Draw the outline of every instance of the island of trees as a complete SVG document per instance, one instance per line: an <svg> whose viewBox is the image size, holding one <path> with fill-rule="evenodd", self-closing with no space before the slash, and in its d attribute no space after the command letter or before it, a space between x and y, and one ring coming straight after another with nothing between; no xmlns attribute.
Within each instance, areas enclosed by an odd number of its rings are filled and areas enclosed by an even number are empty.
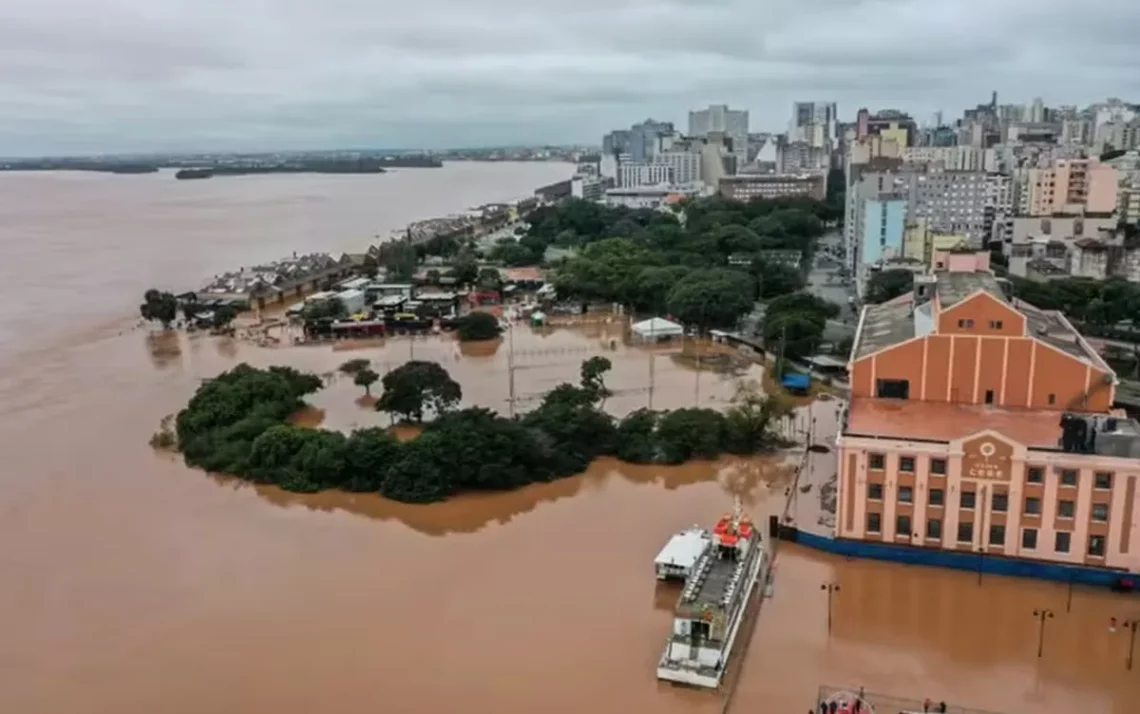
<svg viewBox="0 0 1140 714"><path fill-rule="evenodd" d="M457 409L463 391L442 366L433 362L411 361L385 375L376 408L405 422L423 425L420 436L402 443L383 428L360 429L350 433L294 426L287 419L304 405L304 397L322 388L321 378L286 367L255 368L242 364L201 385L186 407L174 419L173 429L151 443L176 446L191 466L301 493L332 489L377 493L395 500L417 503L438 501L463 492L510 489L580 473L595 458L608 455L633 463L676 463L728 453L753 454L782 446L776 426L792 409L782 398L743 389L727 412L697 408L662 411L641 409L617 421L603 410L609 360L597 356L582 363L580 384L562 384L547 393L537 409L512 419L482 408ZM341 367L368 391L377 378L365 360L354 360Z"/></svg>

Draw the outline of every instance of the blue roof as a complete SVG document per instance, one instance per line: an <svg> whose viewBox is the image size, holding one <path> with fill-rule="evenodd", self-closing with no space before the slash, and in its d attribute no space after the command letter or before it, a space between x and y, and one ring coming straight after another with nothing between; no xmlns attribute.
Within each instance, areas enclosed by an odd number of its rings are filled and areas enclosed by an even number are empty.
<svg viewBox="0 0 1140 714"><path fill-rule="evenodd" d="M782 376L781 382L784 387L795 389L808 389L810 386L810 378L807 374L793 373L788 373Z"/></svg>

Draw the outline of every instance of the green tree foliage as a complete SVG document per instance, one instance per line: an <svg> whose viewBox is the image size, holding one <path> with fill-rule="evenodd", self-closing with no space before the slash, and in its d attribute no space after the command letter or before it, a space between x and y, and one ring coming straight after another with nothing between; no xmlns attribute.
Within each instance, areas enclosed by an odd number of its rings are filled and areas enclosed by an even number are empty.
<svg viewBox="0 0 1140 714"><path fill-rule="evenodd" d="M340 298L334 296L318 300L311 300L304 305L302 312L303 319L310 321L329 319L342 319L348 317L348 311L346 306Z"/></svg>
<svg viewBox="0 0 1140 714"><path fill-rule="evenodd" d="M1042 309L1063 311L1070 319L1081 324L1090 334L1113 337L1115 333L1111 326L1125 320L1140 322L1140 286L1118 279L1099 281L1078 278L1058 280L1041 283L1013 277L1011 280L1015 296Z"/></svg>
<svg viewBox="0 0 1140 714"><path fill-rule="evenodd" d="M364 358L355 358L343 362L338 368L339 372L346 375L353 376L365 369L369 368L371 364L371 360Z"/></svg>
<svg viewBox="0 0 1140 714"><path fill-rule="evenodd" d="M387 373L382 379L383 393L375 406L378 411L388 412L415 423L421 423L426 412L442 413L458 404L462 397L460 385L452 379L445 369L435 362L412 360Z"/></svg>
<svg viewBox="0 0 1140 714"><path fill-rule="evenodd" d="M582 387L563 383L547 394L538 408L521 417L506 418L482 407L452 411L428 404L440 398L422 393L443 391L458 401L458 388L442 368L432 363L409 363L396 388L414 392L405 413L415 418L417 409L433 409L437 415L416 439L402 443L380 428L359 429L346 436L339 432L291 425L286 418L303 405L302 397L320 388L320 379L285 368L255 369L244 364L203 384L176 418L177 444L190 465L300 492L334 489L376 493L405 502L434 502L464 491L508 489L578 473L598 456L615 455L627 461L677 463L692 458L711 458L727 450L742 453L761 451L780 443L772 428L787 407L773 398L741 393L726 416L709 409L686 409L662 413L642 408L617 423L597 405L608 361L589 360L582 365ZM355 375L371 371L363 366Z"/></svg>
<svg viewBox="0 0 1140 714"><path fill-rule="evenodd" d="M473 311L462 318L459 322L457 332L460 341L477 341L494 339L498 337L502 330L498 318L486 311Z"/></svg>
<svg viewBox="0 0 1140 714"><path fill-rule="evenodd" d="M606 386L604 377L612 368L612 363L607 357L595 356L584 361L580 369L581 387L589 392L595 401L600 401L604 407L605 400L613 394Z"/></svg>
<svg viewBox="0 0 1140 714"><path fill-rule="evenodd" d="M356 372L353 380L354 384L365 388L366 396L371 396L371 386L381 378L376 372L371 369L366 367Z"/></svg>
<svg viewBox="0 0 1140 714"><path fill-rule="evenodd" d="M667 297L668 312L679 320L697 327L702 331L712 328L732 328L741 316L749 311L754 303L754 285L748 274L741 271L722 268L710 268L691 271L671 289Z"/></svg>
<svg viewBox="0 0 1140 714"><path fill-rule="evenodd" d="M758 297L762 300L767 300L801 290L805 285L803 274L797 269L785 264L766 261L758 258L751 264L751 272L757 282Z"/></svg>
<svg viewBox="0 0 1140 714"><path fill-rule="evenodd" d="M828 320L838 316L839 307L806 292L798 292L776 298L768 303L764 318L763 333L766 347L770 350L779 350L782 341L784 357L797 358L811 355L817 349Z"/></svg>
<svg viewBox="0 0 1140 714"><path fill-rule="evenodd" d="M624 418L617 426L615 438L616 444L615 454L619 459L632 463L652 463L658 459L656 432L660 413L652 410L643 408L633 412Z"/></svg>
<svg viewBox="0 0 1140 714"><path fill-rule="evenodd" d="M754 453L762 449L776 438L775 427L783 419L793 413L793 405L781 394L763 395L755 385L741 385L738 389L731 407L725 414L724 449L733 453L744 454Z"/></svg>
<svg viewBox="0 0 1140 714"><path fill-rule="evenodd" d="M465 252L460 255L453 264L451 269L448 273L449 276L454 278L458 286L468 286L475 285L479 277L479 268L475 257L472 253Z"/></svg>
<svg viewBox="0 0 1140 714"><path fill-rule="evenodd" d="M403 282L410 281L415 273L420 259L415 245L408 239L387 242L381 246L378 262L386 271L386 279L395 282Z"/></svg>
<svg viewBox="0 0 1140 714"><path fill-rule="evenodd" d="M865 289L864 301L871 304L878 304L910 292L913 288L914 272L907 270L895 269L893 270L883 270L872 273Z"/></svg>
<svg viewBox="0 0 1140 714"><path fill-rule="evenodd" d="M160 322L164 329L168 329L177 317L178 309L178 302L174 295L168 292L164 292L153 289L149 289L144 295L144 301L140 306L140 315L144 320Z"/></svg>
<svg viewBox="0 0 1140 714"><path fill-rule="evenodd" d="M677 464L696 458L713 459L722 452L725 443L726 431L726 420L724 414L716 410L701 408L686 408L672 411L663 415L658 422L656 437L662 460L666 463Z"/></svg>
<svg viewBox="0 0 1140 714"><path fill-rule="evenodd" d="M765 250L795 250L806 260L810 259L832 213L824 203L803 199L760 200L745 203L712 197L685 201L681 214L611 208L580 201L570 201L536 211L526 237L537 256L549 246L576 248L578 252L558 267L552 278L560 296L577 300L622 303L642 312L673 311L668 296L690 272L725 268L741 256L761 259ZM740 293L746 299L734 299L713 316L697 308L696 318L729 326L750 310L756 296L773 297L802 288L803 278L794 269L756 264L745 278L752 284ZM690 316L712 289L706 272L701 289L692 288L678 296ZM498 255L499 260L514 259L505 245Z"/></svg>

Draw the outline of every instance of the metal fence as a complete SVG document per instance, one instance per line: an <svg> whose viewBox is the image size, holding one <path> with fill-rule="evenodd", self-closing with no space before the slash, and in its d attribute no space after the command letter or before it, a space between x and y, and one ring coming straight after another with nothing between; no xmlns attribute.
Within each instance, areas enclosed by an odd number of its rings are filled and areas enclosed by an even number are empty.
<svg viewBox="0 0 1140 714"><path fill-rule="evenodd" d="M864 691L860 688L825 686L819 688L815 711L819 713L833 701L837 702L837 711L844 710L850 712L856 700L861 700L860 714L920 714L926 710L924 701ZM953 703L934 700L929 705L929 712L942 712L941 706L944 702L946 714L996 714L989 711L959 706Z"/></svg>

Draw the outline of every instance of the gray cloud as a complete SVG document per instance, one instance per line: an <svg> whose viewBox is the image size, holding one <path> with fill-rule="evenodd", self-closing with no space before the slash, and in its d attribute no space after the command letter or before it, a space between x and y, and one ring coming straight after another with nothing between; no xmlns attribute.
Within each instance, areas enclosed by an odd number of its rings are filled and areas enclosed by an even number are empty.
<svg viewBox="0 0 1140 714"><path fill-rule="evenodd" d="M335 146L437 147L528 142L597 142L602 132L649 116L683 122L687 109L718 101L750 109L755 129L781 130L794 100L834 100L848 117L860 106L904 108L923 118L941 108L952 114L987 98L992 88L1010 101L1025 102L1038 95L1053 103L1079 103L1140 94L1140 44L1134 40L1140 9L1135 0L1085 0L1077 6L1058 0L800 0L791 4L746 0L478 0L77 0L0 0L0 155L69 152Z"/></svg>

